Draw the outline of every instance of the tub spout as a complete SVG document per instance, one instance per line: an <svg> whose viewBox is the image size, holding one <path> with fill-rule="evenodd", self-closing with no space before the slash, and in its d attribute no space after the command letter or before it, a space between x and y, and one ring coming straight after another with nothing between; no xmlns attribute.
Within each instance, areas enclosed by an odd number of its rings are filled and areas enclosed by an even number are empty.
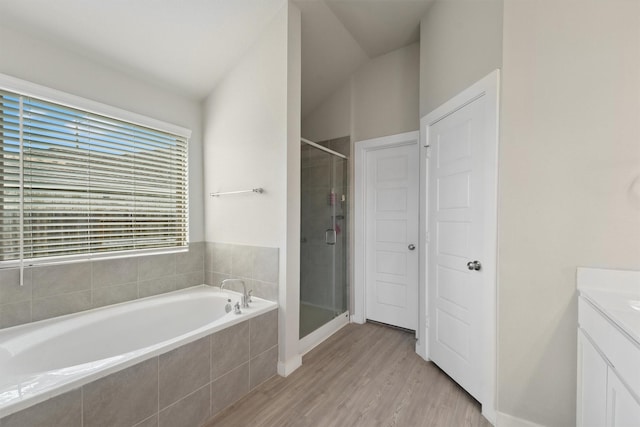
<svg viewBox="0 0 640 427"><path fill-rule="evenodd" d="M242 308L248 308L251 301L251 296L252 290L247 291L246 285L244 281L239 279L226 279L222 281L220 288L222 290L229 284L234 283L238 283L242 284L243 289L242 300Z"/></svg>

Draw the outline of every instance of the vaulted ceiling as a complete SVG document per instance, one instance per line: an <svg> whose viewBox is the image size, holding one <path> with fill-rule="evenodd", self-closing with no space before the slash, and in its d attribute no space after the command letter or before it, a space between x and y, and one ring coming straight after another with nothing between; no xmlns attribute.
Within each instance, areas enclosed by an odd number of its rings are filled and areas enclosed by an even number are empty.
<svg viewBox="0 0 640 427"><path fill-rule="evenodd" d="M283 4L285 0L93 0L0 0L0 24L48 41L134 76L176 89L194 98L204 98L256 39ZM360 66L372 58L417 41L419 34L419 22L432 0L293 0L302 12L302 52L303 87L302 116L308 114Z"/></svg>

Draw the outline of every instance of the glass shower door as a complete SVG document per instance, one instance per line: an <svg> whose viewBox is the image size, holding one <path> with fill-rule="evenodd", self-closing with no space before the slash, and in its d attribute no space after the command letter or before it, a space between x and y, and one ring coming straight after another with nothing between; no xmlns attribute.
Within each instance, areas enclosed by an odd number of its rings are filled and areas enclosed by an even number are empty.
<svg viewBox="0 0 640 427"><path fill-rule="evenodd" d="M301 199L301 293L300 316L300 339L346 311L346 182L347 161L342 158L307 144L302 144Z"/></svg>

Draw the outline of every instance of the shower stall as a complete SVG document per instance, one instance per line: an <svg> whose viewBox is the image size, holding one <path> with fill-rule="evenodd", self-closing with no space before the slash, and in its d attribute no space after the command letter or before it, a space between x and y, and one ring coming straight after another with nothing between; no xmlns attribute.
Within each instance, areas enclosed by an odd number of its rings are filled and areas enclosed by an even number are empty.
<svg viewBox="0 0 640 427"><path fill-rule="evenodd" d="M301 140L301 238L300 311L300 339L311 336L315 332L338 317L348 318L347 256L348 252L347 229L348 161L349 137L317 144L304 139ZM340 149L340 153L332 148Z"/></svg>

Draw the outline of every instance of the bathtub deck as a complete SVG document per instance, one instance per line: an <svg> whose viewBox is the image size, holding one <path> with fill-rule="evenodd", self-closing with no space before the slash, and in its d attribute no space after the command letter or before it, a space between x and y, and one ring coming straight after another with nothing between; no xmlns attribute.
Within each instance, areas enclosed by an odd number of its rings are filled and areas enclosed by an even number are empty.
<svg viewBox="0 0 640 427"><path fill-rule="evenodd" d="M244 398L208 422L207 427L239 426L347 426L476 426L487 427L491 424L480 415L480 405L459 386L432 364L423 360L414 353L415 342L412 335L405 332L374 324L358 325L350 324L303 358L303 366L287 378L275 377L264 383Z"/></svg>

